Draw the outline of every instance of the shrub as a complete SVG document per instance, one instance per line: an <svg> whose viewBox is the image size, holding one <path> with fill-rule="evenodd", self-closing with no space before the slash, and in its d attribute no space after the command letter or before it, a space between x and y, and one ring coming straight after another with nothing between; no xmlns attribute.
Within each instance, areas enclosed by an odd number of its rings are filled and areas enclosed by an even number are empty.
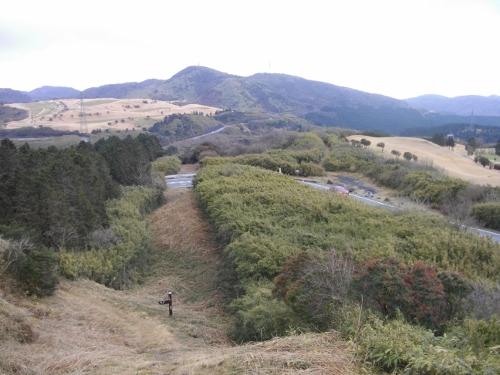
<svg viewBox="0 0 500 375"><path fill-rule="evenodd" d="M59 282L56 271L57 271L58 258L54 252L46 248L41 248L39 249L30 251L23 260L20 260L20 264L18 267L19 272L17 278L28 295L35 295L40 297L53 295Z"/></svg>
<svg viewBox="0 0 500 375"><path fill-rule="evenodd" d="M300 176L301 175L305 177L310 176L323 176L325 173L324 169L320 166L316 164L304 162L302 162L299 167L300 172Z"/></svg>
<svg viewBox="0 0 500 375"><path fill-rule="evenodd" d="M141 279L140 270L144 270L149 260L149 252L152 246L153 236L143 216L161 204L163 195L161 190L151 189L138 186L124 188L122 198L107 201L107 211L111 221L110 226L114 232L106 234L107 240L94 242L97 246L89 251L83 252L71 252L63 250L60 257L60 263L61 273L65 276L72 279L80 277L85 277L108 286L118 289L122 289Z"/></svg>
<svg viewBox="0 0 500 375"><path fill-rule="evenodd" d="M367 261L356 271L353 281L354 290L367 298L368 303L372 302L371 307L379 311L386 317L393 318L400 312L410 321L414 321L428 328L442 332L445 323L454 318L460 316L463 312L462 306L465 298L472 290L472 286L462 275L452 272L443 272L438 274L435 269L420 262L415 263L411 268L405 266L402 261L394 259L373 259Z"/></svg>
<svg viewBox="0 0 500 375"><path fill-rule="evenodd" d="M472 214L477 221L481 223L485 226L492 229L500 230L500 202L486 202L475 204L472 208Z"/></svg>
<svg viewBox="0 0 500 375"><path fill-rule="evenodd" d="M155 161L151 163L152 168L164 174L165 175L176 174L180 171L181 167L181 160L176 156L165 156L159 158Z"/></svg>
<svg viewBox="0 0 500 375"><path fill-rule="evenodd" d="M364 326L358 341L362 353L366 360L391 373L399 373L421 375L435 375L439 374L448 375L495 374L495 370L491 372L492 367L490 363L498 362L497 354L488 352L484 348L479 351L474 351L466 341L462 341L460 337L455 335L439 337L435 337L431 332L421 327L411 325L400 319L393 320L385 323L377 319Z"/></svg>
<svg viewBox="0 0 500 375"><path fill-rule="evenodd" d="M406 313L409 319L415 320L420 324L431 329L437 329L441 328L445 321L444 311L445 307L445 293L443 284L437 275L437 272L432 268L419 262L414 264L407 274L404 278L408 290L409 300L408 309Z"/></svg>
<svg viewBox="0 0 500 375"><path fill-rule="evenodd" d="M474 319L489 321L495 318L494 317L499 315L500 309L500 284L496 283L494 284L483 281L477 281L473 286L473 290L467 297L467 306L470 306L469 316L476 318Z"/></svg>
<svg viewBox="0 0 500 375"><path fill-rule="evenodd" d="M333 325L333 321L338 321L339 308L347 301L347 296L353 273L354 265L351 257L341 257L335 250L322 254L318 254L303 252L299 253L285 262L282 272L276 277L273 294L286 302L300 318L318 328L325 329Z"/></svg>
<svg viewBox="0 0 500 375"><path fill-rule="evenodd" d="M353 284L354 288L372 302L371 306L381 312L384 316L395 317L399 310L408 311L409 298L407 287L404 279L407 269L401 260L388 258L390 259L374 259L366 261L362 266L357 269L354 277Z"/></svg>
<svg viewBox="0 0 500 375"><path fill-rule="evenodd" d="M284 335L289 331L300 325L293 312L283 301L272 298L271 291L271 285L268 281L249 284L246 288L245 295L234 300L230 305L230 309L237 318L234 332L232 333L233 339L237 342L265 340Z"/></svg>

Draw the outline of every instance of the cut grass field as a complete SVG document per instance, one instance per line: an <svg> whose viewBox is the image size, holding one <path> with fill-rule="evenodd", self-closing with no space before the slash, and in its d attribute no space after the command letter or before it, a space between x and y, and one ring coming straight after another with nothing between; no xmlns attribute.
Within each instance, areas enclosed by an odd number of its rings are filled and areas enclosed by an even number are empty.
<svg viewBox="0 0 500 375"><path fill-rule="evenodd" d="M385 143L383 154L386 157L394 158L395 156L391 154L392 149L401 152L401 158L405 151L417 155L419 162L427 162L432 163L435 167L442 168L451 177L457 178L480 185L500 186L500 171L484 167L480 164L473 161L474 156L467 156L464 146L459 144L452 150L437 145L433 143L420 138L402 137L374 137L359 135L353 135L348 138L360 141L363 137L371 142L370 149L383 153L382 149L375 146L381 142Z"/></svg>
<svg viewBox="0 0 500 375"><path fill-rule="evenodd" d="M89 132L96 129L104 130L108 129L121 130L148 127L161 120L166 116L170 114L200 112L206 114L215 113L218 108L194 104L189 104L181 106L165 101L156 101L148 99L84 99L84 108L87 127ZM20 121L12 121L7 124L7 129L11 129L28 126L49 126L57 130L80 130L80 99L64 99L60 100L42 101L38 102L9 104L10 106L29 110L29 117Z"/></svg>
<svg viewBox="0 0 500 375"><path fill-rule="evenodd" d="M174 374L300 374L304 373L325 374L354 374L361 373L355 366L350 346L339 339L335 333L297 335L261 343L252 343L240 346L233 344L226 335L232 326L232 320L224 311L224 290L217 281L223 268L218 249L211 240L209 227L198 210L192 190L168 189L167 194L168 203L153 213L149 220L155 231L156 245L148 282L127 291L116 291L87 280L63 281L54 296L41 299L19 296L4 282L0 289L0 374L129 374L133 375ZM168 291L173 291L174 314L169 318L167 308L158 304Z"/></svg>

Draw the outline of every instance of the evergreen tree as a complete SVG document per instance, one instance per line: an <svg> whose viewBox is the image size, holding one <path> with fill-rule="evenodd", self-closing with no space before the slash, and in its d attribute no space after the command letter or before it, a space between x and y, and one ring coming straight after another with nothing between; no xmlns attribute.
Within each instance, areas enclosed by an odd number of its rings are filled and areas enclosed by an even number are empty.
<svg viewBox="0 0 500 375"><path fill-rule="evenodd" d="M446 138L444 134L440 133L435 133L433 137L432 138L432 142L440 146L445 146L446 142Z"/></svg>

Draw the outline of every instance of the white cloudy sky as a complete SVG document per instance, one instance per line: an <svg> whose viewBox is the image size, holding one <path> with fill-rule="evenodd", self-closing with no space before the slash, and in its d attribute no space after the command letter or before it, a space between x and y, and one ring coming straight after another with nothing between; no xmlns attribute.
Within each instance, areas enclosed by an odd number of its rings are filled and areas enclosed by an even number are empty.
<svg viewBox="0 0 500 375"><path fill-rule="evenodd" d="M113 0L17 0L2 3L0 15L0 87L28 91L44 85L73 87L79 90L111 83L138 82L151 78L166 79L188 66L199 65L241 76L262 72L283 73L401 99L426 94L438 94L451 97L463 95L500 95L500 0L251 0L174 0L117 1Z"/></svg>

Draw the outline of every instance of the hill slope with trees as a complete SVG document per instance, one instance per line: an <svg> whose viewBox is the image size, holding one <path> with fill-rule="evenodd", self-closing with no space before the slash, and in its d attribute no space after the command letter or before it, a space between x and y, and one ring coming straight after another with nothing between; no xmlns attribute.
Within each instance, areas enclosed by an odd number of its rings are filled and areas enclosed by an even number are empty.
<svg viewBox="0 0 500 375"><path fill-rule="evenodd" d="M89 88L83 91L84 98L109 98L126 99L137 98L170 101L180 105L193 103L244 112L255 111L273 116L287 114L298 116L306 122L320 126L349 128L359 130L374 130L396 135L408 128L436 126L445 124L470 122L471 106L477 108L474 120L477 125L500 126L500 101L495 95L487 98L469 96L450 99L437 96L426 96L405 101L394 99L389 97L284 74L259 73L248 77L243 77L220 72L206 67L191 66L182 70L167 80L151 79L141 82L132 82ZM36 100L71 97L76 98L80 95L75 89L58 87L42 87L27 93L17 92L13 90L0 92L0 101L11 102L17 98L17 102Z"/></svg>
<svg viewBox="0 0 500 375"><path fill-rule="evenodd" d="M461 96L450 98L438 95L425 95L417 97L404 100L413 108L418 109L424 109L428 111L438 112L444 114L452 114L462 116L500 116L500 97L496 95L492 95L487 97L474 95Z"/></svg>

